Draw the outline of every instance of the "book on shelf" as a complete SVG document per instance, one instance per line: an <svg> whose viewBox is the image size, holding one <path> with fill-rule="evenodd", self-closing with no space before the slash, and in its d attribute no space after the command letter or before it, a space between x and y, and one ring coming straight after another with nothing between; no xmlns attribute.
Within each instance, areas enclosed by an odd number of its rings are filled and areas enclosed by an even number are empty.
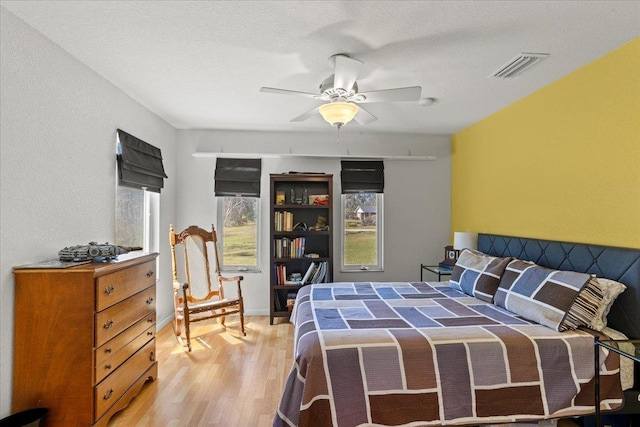
<svg viewBox="0 0 640 427"><path fill-rule="evenodd" d="M279 286L285 284L286 272L286 265L284 264L278 264L277 267L277 277L276 282Z"/></svg>
<svg viewBox="0 0 640 427"><path fill-rule="evenodd" d="M321 283L325 280L324 279L326 272L326 262L324 261L319 263L318 262L318 266L315 272L315 273L311 279L311 283L314 284Z"/></svg>
<svg viewBox="0 0 640 427"><path fill-rule="evenodd" d="M309 283L309 280L314 272L316 268L316 264L315 262L311 262L302 280L301 284L304 285Z"/></svg>
<svg viewBox="0 0 640 427"><path fill-rule="evenodd" d="M304 257L304 253L306 244L306 237L299 237L291 239L285 237L283 238L278 238L274 239L274 253L276 258L300 258Z"/></svg>
<svg viewBox="0 0 640 427"><path fill-rule="evenodd" d="M274 231L293 231L293 213L289 211L275 211L274 214Z"/></svg>
<svg viewBox="0 0 640 427"><path fill-rule="evenodd" d="M303 280L302 273L298 272L287 273L287 268L286 264L276 264L274 271L275 278L274 283L277 285L299 285L303 284Z"/></svg>
<svg viewBox="0 0 640 427"><path fill-rule="evenodd" d="M302 281L302 285L311 284L321 283L326 281L328 265L326 261L319 262L312 262L309 266Z"/></svg>

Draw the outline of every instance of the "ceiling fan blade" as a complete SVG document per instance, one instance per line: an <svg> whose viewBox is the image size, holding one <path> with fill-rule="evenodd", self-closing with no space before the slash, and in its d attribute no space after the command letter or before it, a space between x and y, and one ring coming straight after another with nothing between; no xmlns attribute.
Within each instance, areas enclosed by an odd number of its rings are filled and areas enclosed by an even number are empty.
<svg viewBox="0 0 640 427"><path fill-rule="evenodd" d="M355 117L354 118L358 123L362 125L366 125L372 122L377 120L377 117L373 115L369 112L363 108L359 106L359 110Z"/></svg>
<svg viewBox="0 0 640 427"><path fill-rule="evenodd" d="M363 65L363 62L344 55L335 55L334 88L341 88L348 92L350 92Z"/></svg>
<svg viewBox="0 0 640 427"><path fill-rule="evenodd" d="M412 87L399 88L357 93L359 97L360 95L366 96L363 101L356 101L358 104L363 103L389 102L406 101L419 101L421 94L421 86L414 86Z"/></svg>
<svg viewBox="0 0 640 427"><path fill-rule="evenodd" d="M261 87L260 92L276 94L289 95L299 95L307 97L315 98L319 95L317 94L297 91L282 89L267 87Z"/></svg>
<svg viewBox="0 0 640 427"><path fill-rule="evenodd" d="M304 113L290 120L292 122L300 122L306 120L311 117L317 113L318 113L319 107L317 107Z"/></svg>

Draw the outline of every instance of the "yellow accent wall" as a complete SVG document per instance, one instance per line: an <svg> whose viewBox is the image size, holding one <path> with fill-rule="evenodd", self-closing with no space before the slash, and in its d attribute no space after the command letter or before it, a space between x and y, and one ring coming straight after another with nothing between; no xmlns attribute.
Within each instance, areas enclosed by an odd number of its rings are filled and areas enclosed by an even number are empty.
<svg viewBox="0 0 640 427"><path fill-rule="evenodd" d="M640 36L598 59L452 136L452 231L466 231L636 248L640 248Z"/></svg>

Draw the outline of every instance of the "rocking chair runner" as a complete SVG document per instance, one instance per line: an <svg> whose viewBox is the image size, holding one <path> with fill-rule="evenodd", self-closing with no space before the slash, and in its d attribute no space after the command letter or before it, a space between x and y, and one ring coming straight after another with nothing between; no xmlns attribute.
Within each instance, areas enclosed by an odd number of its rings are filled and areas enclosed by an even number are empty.
<svg viewBox="0 0 640 427"><path fill-rule="evenodd" d="M174 332L180 341L184 330L187 348L191 351L190 334L190 323L220 317L224 326L226 316L238 313L240 317L241 332L246 336L244 325L243 300L241 290L241 283L244 276L225 277L221 275L217 243L217 235L214 226L210 232L196 226L191 226L179 233L175 233L171 224L169 234L172 258L175 319L174 320ZM215 271L218 283L217 290L212 286L207 245L213 245L215 256ZM176 248L182 249L184 256L184 271L186 282L181 284L178 279L178 265L176 255ZM223 286L224 282L237 282L237 298L225 299Z"/></svg>

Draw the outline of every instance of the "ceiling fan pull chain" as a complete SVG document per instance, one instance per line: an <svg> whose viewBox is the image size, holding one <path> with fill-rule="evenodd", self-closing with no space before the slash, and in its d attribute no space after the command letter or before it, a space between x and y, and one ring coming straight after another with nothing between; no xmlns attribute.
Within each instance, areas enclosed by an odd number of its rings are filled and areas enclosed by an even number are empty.
<svg viewBox="0 0 640 427"><path fill-rule="evenodd" d="M337 126L338 132L338 134L336 143L339 143L340 141L340 130L341 126L339 125Z"/></svg>

